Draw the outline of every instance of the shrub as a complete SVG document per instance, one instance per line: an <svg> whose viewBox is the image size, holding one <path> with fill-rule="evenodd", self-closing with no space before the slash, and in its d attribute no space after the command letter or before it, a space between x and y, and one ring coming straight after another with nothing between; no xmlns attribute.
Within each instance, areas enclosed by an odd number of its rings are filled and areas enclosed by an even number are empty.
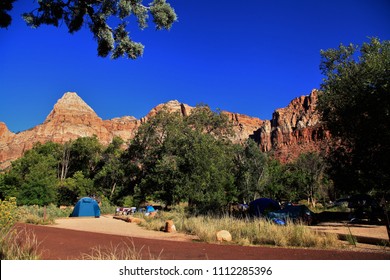
<svg viewBox="0 0 390 280"><path fill-rule="evenodd" d="M0 199L0 259L5 260L30 260L39 259L38 249L38 245L37 240L33 234L24 230L19 230L14 228L15 224L20 218L20 214L17 207L16 198L12 198L2 201Z"/></svg>
<svg viewBox="0 0 390 280"><path fill-rule="evenodd" d="M18 209L18 214L20 221L27 223L36 224L53 224L56 218L67 217L71 214L72 208L61 209L54 204L50 204L50 205L42 207L37 205L25 206L20 206Z"/></svg>
<svg viewBox="0 0 390 280"><path fill-rule="evenodd" d="M16 198L9 198L8 200L4 200L4 201L0 200L0 223L1 231L4 232L2 231L8 232L19 219L19 216L17 210L17 205Z"/></svg>
<svg viewBox="0 0 390 280"><path fill-rule="evenodd" d="M109 200L109 199L104 196L102 196L100 202L101 202L99 206L100 206L101 215L102 214L111 214L115 213L115 211L116 207L111 204Z"/></svg>

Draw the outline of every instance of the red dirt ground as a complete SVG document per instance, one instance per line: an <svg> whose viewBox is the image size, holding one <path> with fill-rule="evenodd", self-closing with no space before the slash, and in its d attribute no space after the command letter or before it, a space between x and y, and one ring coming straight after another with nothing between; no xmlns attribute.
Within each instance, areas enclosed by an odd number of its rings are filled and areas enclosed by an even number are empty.
<svg viewBox="0 0 390 280"><path fill-rule="evenodd" d="M297 249L293 249L253 246L249 247L234 245L226 245L210 244L192 241L172 241L115 235L73 230L43 226L30 225L26 224L19 224L18 228L33 232L38 240L42 259L47 260L73 260L82 259L82 254L90 254L93 247L107 248L127 246L133 247L133 243L137 252L142 252L143 259L156 258L164 260L390 260L390 253L379 250L375 252L366 252L339 250Z"/></svg>

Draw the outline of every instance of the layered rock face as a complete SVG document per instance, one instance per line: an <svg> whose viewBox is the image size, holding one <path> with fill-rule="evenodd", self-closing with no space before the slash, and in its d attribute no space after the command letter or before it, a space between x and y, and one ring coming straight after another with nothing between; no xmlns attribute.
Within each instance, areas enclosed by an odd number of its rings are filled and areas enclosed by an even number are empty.
<svg viewBox="0 0 390 280"><path fill-rule="evenodd" d="M320 121L320 117L316 109L319 91L314 90L307 96L302 96L295 99L285 108L275 110L271 120L265 121L259 129L253 135L254 140L259 143L260 149L265 152L273 151L275 157L283 162L288 162L297 158L301 153L306 152L323 150L327 148L327 142L330 138L329 132L325 130Z"/></svg>
<svg viewBox="0 0 390 280"><path fill-rule="evenodd" d="M261 128L264 123L264 121L258 118L254 117L250 117L246 115L236 113L232 113L224 111L221 113L227 115L228 119L232 122L233 126L233 130L235 134L233 137L233 142L237 143L244 144L248 138L253 137L256 132Z"/></svg>
<svg viewBox="0 0 390 280"><path fill-rule="evenodd" d="M44 143L51 141L58 143L62 143L82 137L92 136L96 135L102 144L109 144L115 136L119 136L126 141L132 138L141 122L133 117L124 117L111 120L103 120L97 116L93 109L88 106L76 93L68 92L57 102L52 110L43 123L31 129L15 134L9 132L5 125L0 122L0 170L4 169L10 166L11 162L19 158L37 142Z"/></svg>

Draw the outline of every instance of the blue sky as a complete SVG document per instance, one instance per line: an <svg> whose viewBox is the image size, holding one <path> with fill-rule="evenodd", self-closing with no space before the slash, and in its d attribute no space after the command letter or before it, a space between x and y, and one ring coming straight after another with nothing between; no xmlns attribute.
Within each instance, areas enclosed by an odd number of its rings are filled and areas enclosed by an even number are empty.
<svg viewBox="0 0 390 280"><path fill-rule="evenodd" d="M142 118L156 105L175 99L193 106L200 103L208 104L212 109L221 109L270 120L273 110L286 106L294 97L307 94L314 88L319 88L322 78L319 68L321 49L337 48L339 44L361 44L368 41L368 37L377 37L383 40L390 40L390 0L330 0L326 1L302 0L275 0L271 1L253 0L240 1L226 0L168 0L175 9L179 18L170 31L156 31L151 21L149 28L142 31L135 25L130 25L131 38L145 45L144 56L136 60L101 58L97 56L96 43L87 28L72 35L68 33L65 24L59 28L43 26L37 29L30 29L21 18L19 14L33 10L34 0L17 0L12 11L13 21L8 30L0 29L0 121L5 122L11 131L23 131L43 122L57 100L67 91L77 92L96 112L101 118L106 119L128 115Z"/></svg>

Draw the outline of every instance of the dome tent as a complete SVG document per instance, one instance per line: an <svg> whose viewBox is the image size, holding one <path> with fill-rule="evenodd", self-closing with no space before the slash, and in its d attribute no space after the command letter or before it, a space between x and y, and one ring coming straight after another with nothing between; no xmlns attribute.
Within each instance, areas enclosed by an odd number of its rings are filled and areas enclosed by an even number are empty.
<svg viewBox="0 0 390 280"><path fill-rule="evenodd" d="M307 206L303 205L289 205L284 208L280 210L268 213L267 217L272 220L276 220L275 219L284 221L286 224L287 220L290 220L293 222L302 222L308 225L312 225L312 224L316 223L316 218L315 213L312 212Z"/></svg>
<svg viewBox="0 0 390 280"><path fill-rule="evenodd" d="M281 208L278 202L269 198L260 198L250 202L249 207L249 211L251 215L257 217L261 217L265 216L269 212L280 210Z"/></svg>
<svg viewBox="0 0 390 280"><path fill-rule="evenodd" d="M156 211L153 206L149 205L146 207L146 213L156 212L154 211Z"/></svg>
<svg viewBox="0 0 390 280"><path fill-rule="evenodd" d="M71 215L71 217L94 217L99 218L100 216L100 208L96 200L89 197L84 197L79 200L75 206Z"/></svg>

